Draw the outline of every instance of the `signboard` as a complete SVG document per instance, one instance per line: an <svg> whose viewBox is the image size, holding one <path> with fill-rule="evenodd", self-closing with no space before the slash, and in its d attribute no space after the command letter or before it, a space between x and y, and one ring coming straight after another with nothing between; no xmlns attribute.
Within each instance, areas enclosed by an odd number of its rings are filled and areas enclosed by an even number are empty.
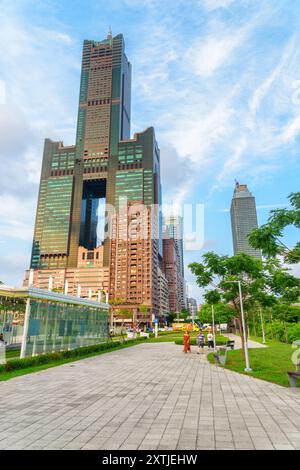
<svg viewBox="0 0 300 470"><path fill-rule="evenodd" d="M172 325L173 331L192 331L193 329L193 325L190 323L173 323Z"/></svg>

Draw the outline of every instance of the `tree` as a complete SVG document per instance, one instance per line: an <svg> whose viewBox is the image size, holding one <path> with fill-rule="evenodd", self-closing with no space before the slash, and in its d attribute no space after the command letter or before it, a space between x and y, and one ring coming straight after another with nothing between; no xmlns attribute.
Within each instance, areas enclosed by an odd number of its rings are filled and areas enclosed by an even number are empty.
<svg viewBox="0 0 300 470"><path fill-rule="evenodd" d="M201 287L205 288L211 285L221 295L221 299L226 303L231 305L234 310L238 321L242 342L244 341L244 337L242 328L241 309L238 285L237 281L241 281L242 289L242 299L246 312L253 308L255 302L259 302L263 295L272 295L281 296L286 292L286 288L293 289L299 292L300 281L288 273L286 269L281 268L277 260L269 260L265 262L242 252L232 257L218 255L212 252L204 254L202 263L193 263L189 265L192 272L196 277L197 284Z"/></svg>
<svg viewBox="0 0 300 470"><path fill-rule="evenodd" d="M143 319L144 320L139 321L137 325L139 328L140 323L142 323L148 315L148 309L147 305L140 305L139 309L139 313L142 315Z"/></svg>
<svg viewBox="0 0 300 470"><path fill-rule="evenodd" d="M177 314L173 312L171 312L167 314L167 321L168 325L172 324L177 316Z"/></svg>
<svg viewBox="0 0 300 470"><path fill-rule="evenodd" d="M235 312L232 306L227 304L223 302L220 302L214 305L216 323L229 323L235 315ZM211 323L211 305L207 304L202 305L198 318L201 323Z"/></svg>
<svg viewBox="0 0 300 470"><path fill-rule="evenodd" d="M117 316L122 319L122 324L121 328L123 328L124 324L124 321L132 317L132 312L130 310L126 309L119 309L117 313Z"/></svg>
<svg viewBox="0 0 300 470"><path fill-rule="evenodd" d="M186 322L187 320L190 315L189 311L186 309L182 309L180 316L180 318L185 320Z"/></svg>
<svg viewBox="0 0 300 470"><path fill-rule="evenodd" d="M293 248L289 248L282 240L284 229L290 225L300 229L300 192L296 193L292 193L289 198L292 208L290 209L279 209L271 211L270 216L267 223L258 228L253 230L249 235L249 242L252 247L256 249L261 249L264 256L270 258L281 255L286 263L296 263L300 261L300 242L297 242Z"/></svg>

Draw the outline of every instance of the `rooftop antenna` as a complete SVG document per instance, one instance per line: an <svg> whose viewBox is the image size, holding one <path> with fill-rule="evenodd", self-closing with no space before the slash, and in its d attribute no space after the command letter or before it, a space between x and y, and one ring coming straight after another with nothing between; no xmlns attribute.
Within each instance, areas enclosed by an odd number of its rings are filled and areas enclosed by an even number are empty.
<svg viewBox="0 0 300 470"><path fill-rule="evenodd" d="M109 26L109 30L108 34L107 39L111 40L112 38L112 30L111 26Z"/></svg>
<svg viewBox="0 0 300 470"><path fill-rule="evenodd" d="M235 178L235 181L236 187L239 187L239 183Z"/></svg>

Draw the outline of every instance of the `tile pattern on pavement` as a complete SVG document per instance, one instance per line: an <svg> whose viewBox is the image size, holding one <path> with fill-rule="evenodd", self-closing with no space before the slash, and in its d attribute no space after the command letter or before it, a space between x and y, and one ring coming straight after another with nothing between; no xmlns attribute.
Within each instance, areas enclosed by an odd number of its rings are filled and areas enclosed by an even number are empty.
<svg viewBox="0 0 300 470"><path fill-rule="evenodd" d="M229 371L208 363L205 355L197 355L194 347L191 354L184 355L181 347L171 343L145 343L136 346L24 376L0 383L0 449L102 449L109 450L120 449L127 450L144 449L148 450L221 449L300 449L300 391L289 389Z"/></svg>
<svg viewBox="0 0 300 470"><path fill-rule="evenodd" d="M235 342L234 349L240 349L242 348L242 344L241 337L237 335L233 334L221 333L230 340L234 340ZM248 348L266 348L267 346L261 343L251 340L248 339Z"/></svg>

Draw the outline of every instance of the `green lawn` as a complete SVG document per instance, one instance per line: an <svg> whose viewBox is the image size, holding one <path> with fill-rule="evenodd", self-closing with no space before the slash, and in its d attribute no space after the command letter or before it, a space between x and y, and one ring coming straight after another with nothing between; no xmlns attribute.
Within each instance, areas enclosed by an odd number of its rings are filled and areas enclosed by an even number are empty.
<svg viewBox="0 0 300 470"><path fill-rule="evenodd" d="M267 347L258 349L249 349L249 353L250 365L252 369L252 373L244 373L245 363L242 350L228 351L227 355L226 368L237 372L242 373L261 379L284 386L289 387L287 371L295 370L295 367L292 361L292 355L294 351L290 345L271 340L267 340ZM214 362L213 355L209 353L208 360L212 363ZM257 338L251 337L252 340L262 342L261 338Z"/></svg>

